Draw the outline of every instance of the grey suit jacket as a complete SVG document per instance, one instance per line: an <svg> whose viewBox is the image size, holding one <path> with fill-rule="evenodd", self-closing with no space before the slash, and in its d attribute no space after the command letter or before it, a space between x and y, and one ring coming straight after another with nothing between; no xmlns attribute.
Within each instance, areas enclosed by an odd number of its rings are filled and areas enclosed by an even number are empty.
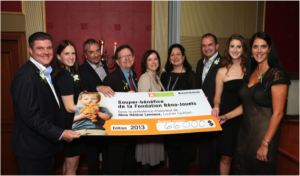
<svg viewBox="0 0 300 176"><path fill-rule="evenodd" d="M138 92L157 92L161 91L161 90L157 84L153 77L150 73L146 71L142 76L141 74L141 76L138 83ZM156 77L160 85L163 90L164 92L165 90L165 89L162 84L158 76L156 74Z"/></svg>

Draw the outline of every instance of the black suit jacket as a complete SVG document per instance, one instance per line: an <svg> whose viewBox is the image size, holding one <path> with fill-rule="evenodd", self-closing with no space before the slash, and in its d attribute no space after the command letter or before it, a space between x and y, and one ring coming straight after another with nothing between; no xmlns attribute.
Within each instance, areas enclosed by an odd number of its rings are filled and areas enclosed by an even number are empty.
<svg viewBox="0 0 300 176"><path fill-rule="evenodd" d="M203 60L204 58L199 60L197 64L196 73L197 77L200 82L200 87L208 98L209 104L210 102L211 107L214 107L214 103L213 102L215 94L215 83L216 75L218 70L221 66L221 61L222 57L219 53L211 65L211 66L203 83L202 80L202 76L204 64L203 65ZM217 64L213 63L217 59L220 58L220 62Z"/></svg>
<svg viewBox="0 0 300 176"><path fill-rule="evenodd" d="M63 144L59 139L64 130L64 118L53 93L48 83L41 82L41 78L37 72L39 70L30 60L24 64L14 76L10 89L13 101L15 116L11 145L14 154L20 157L37 159L38 158L44 158L53 156L62 150Z"/></svg>
<svg viewBox="0 0 300 176"><path fill-rule="evenodd" d="M116 92L127 92L130 90L125 90L124 87L125 85L123 81L127 82L126 81L126 79L120 67L117 68L117 69L112 72L106 77L105 77L103 85L109 86ZM113 137L109 139L111 141L108 143L119 145L126 146L132 143L133 142L135 142L135 137L133 136L122 136L118 137ZM136 86L138 86L137 76L135 72L133 72L133 79L134 81Z"/></svg>
<svg viewBox="0 0 300 176"><path fill-rule="evenodd" d="M81 80L85 90L86 90L90 92L97 92L96 87L103 84L103 83L100 78L96 72L89 63L88 63L86 59L85 61L80 67ZM104 69L107 75L109 74L106 64L102 62L103 66Z"/></svg>

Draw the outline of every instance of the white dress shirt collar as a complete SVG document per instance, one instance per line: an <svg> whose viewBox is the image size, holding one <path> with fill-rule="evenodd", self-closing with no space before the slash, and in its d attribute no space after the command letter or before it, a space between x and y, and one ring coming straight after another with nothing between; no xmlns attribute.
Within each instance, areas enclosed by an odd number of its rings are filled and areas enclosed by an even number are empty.
<svg viewBox="0 0 300 176"><path fill-rule="evenodd" d="M30 61L35 65L36 65L37 68L43 73L45 73L45 71L49 71L44 66L35 60L31 57L30 56ZM48 84L50 87L52 91L59 106L60 106L59 101L53 86L54 85L50 84L50 79L49 81L48 77L45 77L45 80L46 78Z"/></svg>

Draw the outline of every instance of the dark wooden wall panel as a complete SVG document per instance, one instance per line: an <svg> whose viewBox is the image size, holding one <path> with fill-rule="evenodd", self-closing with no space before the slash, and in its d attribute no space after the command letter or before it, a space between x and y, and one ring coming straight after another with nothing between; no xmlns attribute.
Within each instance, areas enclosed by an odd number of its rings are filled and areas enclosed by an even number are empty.
<svg viewBox="0 0 300 176"><path fill-rule="evenodd" d="M299 175L299 120L283 120L281 123L281 133L277 157L277 174L282 175Z"/></svg>
<svg viewBox="0 0 300 176"><path fill-rule="evenodd" d="M27 61L26 55L26 51L25 32L1 32L1 103L1 164L1 174L6 175L14 175L19 174L17 162L16 157L10 147L11 140L13 128L14 118L13 102L10 93L10 88L13 77L22 65Z"/></svg>

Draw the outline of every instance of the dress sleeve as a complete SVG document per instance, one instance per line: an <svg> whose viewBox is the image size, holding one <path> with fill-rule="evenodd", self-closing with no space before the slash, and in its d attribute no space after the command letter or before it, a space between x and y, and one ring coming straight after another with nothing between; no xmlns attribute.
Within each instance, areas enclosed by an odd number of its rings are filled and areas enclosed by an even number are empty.
<svg viewBox="0 0 300 176"><path fill-rule="evenodd" d="M200 84L194 71L191 71L190 73L189 80L190 78L189 82L191 83L192 87L192 89L200 89Z"/></svg>
<svg viewBox="0 0 300 176"><path fill-rule="evenodd" d="M282 69L280 68L274 68L274 70L272 76L272 80L271 87L272 85L281 84L285 84L290 85L291 83L287 73Z"/></svg>
<svg viewBox="0 0 300 176"><path fill-rule="evenodd" d="M57 83L58 88L61 96L69 95L73 95L74 93L74 80L70 74L66 73L65 73L60 77L58 78Z"/></svg>
<svg viewBox="0 0 300 176"><path fill-rule="evenodd" d="M166 90L167 86L167 80L168 82L167 77L167 73L165 72L163 72L160 79L162 84L163 84L163 85Z"/></svg>

